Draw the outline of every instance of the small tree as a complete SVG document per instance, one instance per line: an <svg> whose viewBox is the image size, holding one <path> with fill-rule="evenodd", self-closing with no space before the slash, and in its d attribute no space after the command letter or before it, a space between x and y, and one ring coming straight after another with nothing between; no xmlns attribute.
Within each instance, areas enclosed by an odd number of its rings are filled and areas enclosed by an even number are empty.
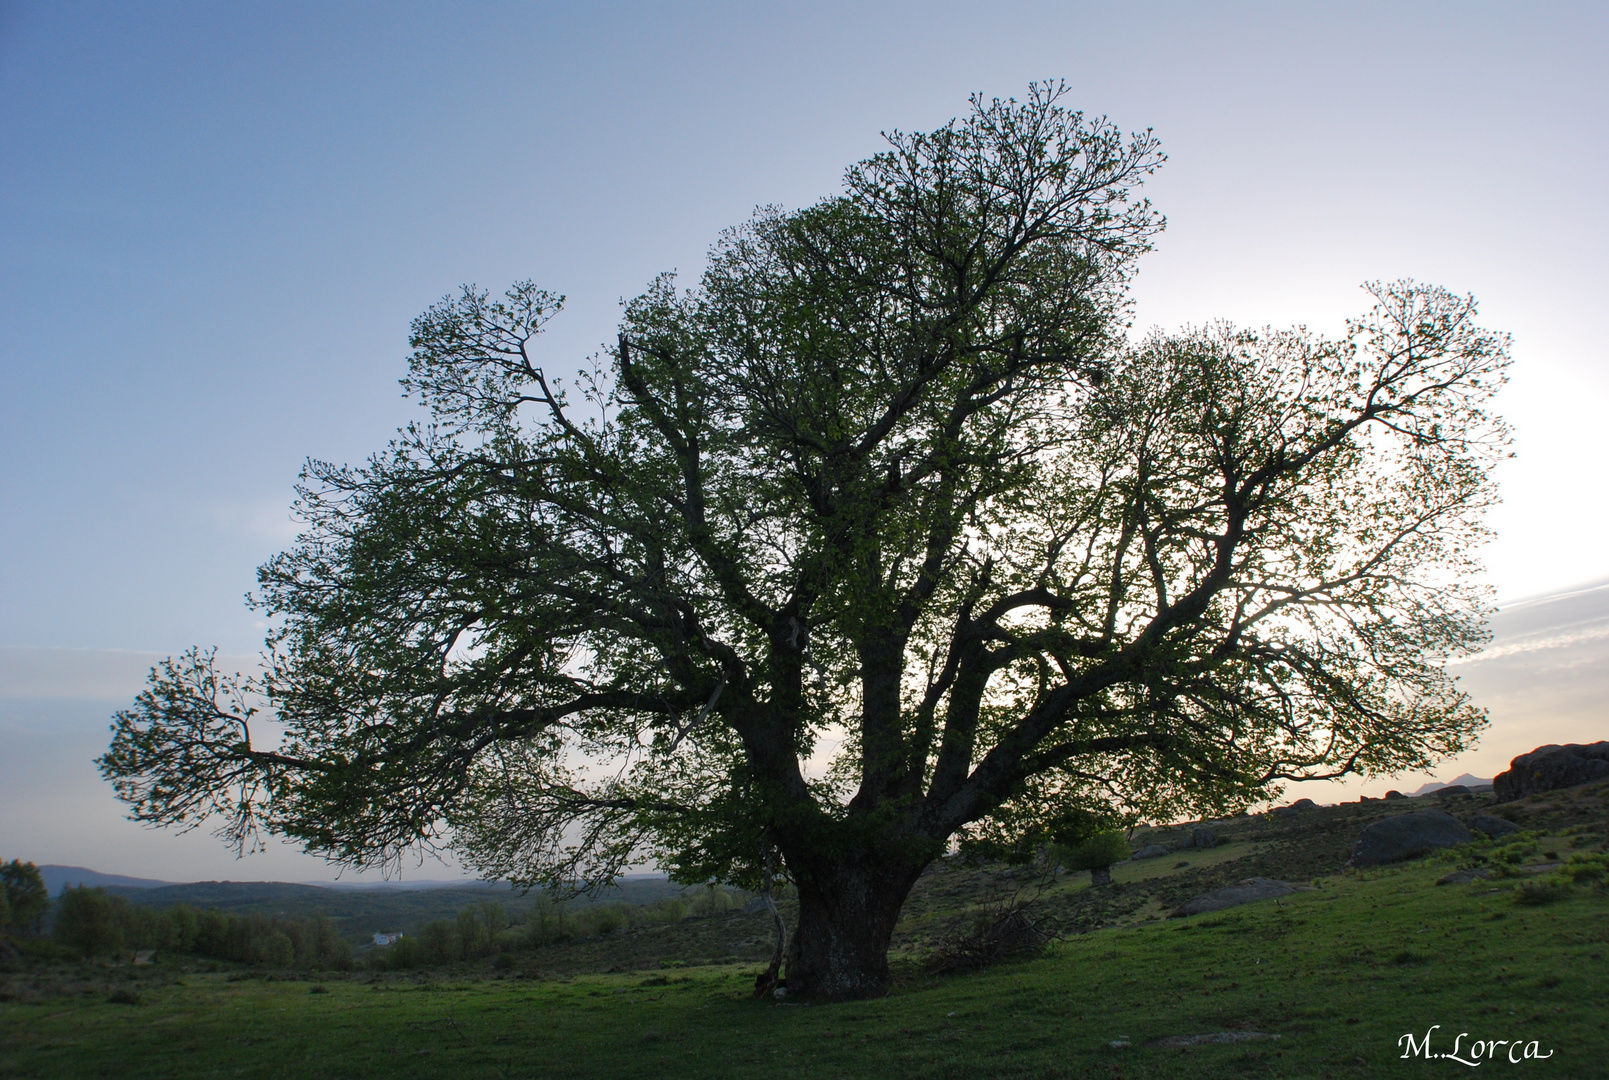
<svg viewBox="0 0 1609 1080"><path fill-rule="evenodd" d="M774 850L800 898L785 972L790 991L832 997L885 994L888 945L908 890L956 837L1012 844L1070 805L1128 818L1231 812L1287 780L1418 768L1465 747L1484 723L1441 666L1484 640L1482 594L1471 575L1505 429L1485 411L1507 364L1506 339L1478 328L1472 299L1410 283L1370 286L1373 308L1338 339L1217 327L1128 341L1124 324L1128 275L1162 222L1136 190L1162 160L1156 140L1062 108L1056 88L1034 87L1026 102L975 100L972 115L927 134L892 133L887 151L848 169L842 193L797 211L766 210L719 240L698 288L683 293L667 275L627 306L616 346L568 389L533 356L534 339L561 299L526 282L497 300L470 287L415 320L407 387L432 413L361 468L310 463L296 504L307 531L260 572L259 604L275 620L261 679L231 679L201 650L164 663L117 726L101 767L138 820L184 828L218 813L226 838L246 849L264 827L347 864L392 864L414 845L448 843L485 875L566 889L600 885L648 855L681 879L758 887ZM266 700L287 734L274 749L252 743L251 721Z"/></svg>
<svg viewBox="0 0 1609 1080"><path fill-rule="evenodd" d="M121 897L114 897L99 887L67 886L57 901L53 930L53 936L57 942L88 957L112 954L122 948L124 943L124 928L120 909L124 902Z"/></svg>
<svg viewBox="0 0 1609 1080"><path fill-rule="evenodd" d="M1110 867L1130 857L1131 851L1124 833L1118 830L1109 830L1097 833L1070 847L1056 845L1052 850L1053 856L1069 871L1090 870L1092 887L1111 884Z"/></svg>
<svg viewBox="0 0 1609 1080"><path fill-rule="evenodd" d="M38 933L49 904L49 895L39 870L32 862L24 863L18 860L13 860L0 866L0 884L3 888L5 917L0 919L0 927L12 929L22 933Z"/></svg>

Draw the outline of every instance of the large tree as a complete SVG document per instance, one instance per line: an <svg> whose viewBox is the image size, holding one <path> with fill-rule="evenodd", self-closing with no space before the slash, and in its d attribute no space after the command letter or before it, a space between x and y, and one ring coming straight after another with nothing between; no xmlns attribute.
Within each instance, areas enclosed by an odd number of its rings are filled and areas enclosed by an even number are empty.
<svg viewBox="0 0 1609 1080"><path fill-rule="evenodd" d="M795 212L767 209L720 238L696 289L662 277L627 307L617 344L566 387L532 346L561 299L525 283L498 299L468 287L415 320L407 388L431 413L361 468L309 463L296 508L307 527L293 548L262 567L257 603L275 619L262 674L227 677L199 649L162 665L134 707L119 714L102 768L139 820L182 827L221 814L225 836L247 848L262 828L347 865L389 864L419 845L447 844L477 870L527 884L587 885L649 857L683 879L750 883L785 872L800 895L786 979L803 994L859 997L887 990L886 949L905 896L924 867L958 840L1023 845L1062 825L1226 811L1268 796L1281 780L1416 768L1465 746L1483 722L1440 665L1482 641L1483 610L1470 574L1505 430L1484 410L1507 365L1506 340L1475 327L1473 301L1413 283L1370 286L1375 306L1338 338L1215 327L1129 341L1125 284L1161 221L1135 191L1162 160L1155 140L1064 109L1055 90L1036 86L1024 102L974 100L971 115L928 134L890 134L887 151L848 169L842 193ZM253 709L266 704L283 734L272 748L251 741Z"/></svg>

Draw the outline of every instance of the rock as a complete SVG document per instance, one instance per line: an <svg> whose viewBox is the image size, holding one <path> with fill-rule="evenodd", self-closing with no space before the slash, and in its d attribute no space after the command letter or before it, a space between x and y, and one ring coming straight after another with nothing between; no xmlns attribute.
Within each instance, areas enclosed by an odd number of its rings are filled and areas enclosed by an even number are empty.
<svg viewBox="0 0 1609 1080"><path fill-rule="evenodd" d="M1609 740L1591 744L1545 745L1512 760L1510 769L1494 777L1493 783L1495 794L1501 803L1529 795L1578 785L1609 777Z"/></svg>
<svg viewBox="0 0 1609 1080"><path fill-rule="evenodd" d="M1492 815L1482 814L1475 817L1470 823L1470 828L1477 832L1484 833L1493 840L1521 831L1521 827L1515 823L1506 819Z"/></svg>
<svg viewBox="0 0 1609 1080"><path fill-rule="evenodd" d="M1180 861L1174 864L1173 869L1188 868L1191 864L1187 861Z"/></svg>
<svg viewBox="0 0 1609 1080"><path fill-rule="evenodd" d="M1193 829L1190 846L1197 849L1209 849L1218 845L1219 839L1215 831L1209 828L1202 827Z"/></svg>
<svg viewBox="0 0 1609 1080"><path fill-rule="evenodd" d="M1316 805L1312 799L1302 798L1286 806L1273 808L1270 813L1279 816L1293 816L1309 809L1313 809Z"/></svg>
<svg viewBox="0 0 1609 1080"><path fill-rule="evenodd" d="M1388 800L1399 799L1404 799L1408 797L1401 792L1393 789L1385 793L1384 799Z"/></svg>
<svg viewBox="0 0 1609 1080"><path fill-rule="evenodd" d="M1153 844L1145 847L1131 855L1132 860L1143 860L1156 858L1164 856L1170 853L1169 849L1162 845Z"/></svg>
<svg viewBox="0 0 1609 1080"><path fill-rule="evenodd" d="M1211 891L1191 899L1174 911L1171 917L1182 917L1220 910L1247 903L1286 896L1298 891L1297 887L1284 882L1266 878L1249 878L1236 885Z"/></svg>
<svg viewBox="0 0 1609 1080"><path fill-rule="evenodd" d="M1366 826L1357 840L1352 857L1347 865L1357 867L1381 865L1423 855L1438 849L1468 842L1473 839L1471 831L1455 818L1441 810L1424 810L1383 819Z"/></svg>
<svg viewBox="0 0 1609 1080"><path fill-rule="evenodd" d="M756 896L749 899L745 904L742 910L742 914L751 915L767 911L767 906L764 897L760 896Z"/></svg>
<svg viewBox="0 0 1609 1080"><path fill-rule="evenodd" d="M1454 871L1444 875L1436 881L1435 885L1461 884L1492 877L1493 871L1489 868Z"/></svg>

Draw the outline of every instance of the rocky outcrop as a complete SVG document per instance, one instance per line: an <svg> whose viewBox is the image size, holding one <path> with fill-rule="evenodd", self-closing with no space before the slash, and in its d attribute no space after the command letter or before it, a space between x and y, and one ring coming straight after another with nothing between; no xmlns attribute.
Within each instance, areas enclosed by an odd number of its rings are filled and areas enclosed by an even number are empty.
<svg viewBox="0 0 1609 1080"><path fill-rule="evenodd" d="M1473 818L1470 822L1470 828L1477 832L1483 833L1494 840L1521 831L1520 826L1513 822L1495 815L1481 814Z"/></svg>
<svg viewBox="0 0 1609 1080"><path fill-rule="evenodd" d="M1545 745L1513 759L1509 770L1494 777L1493 784L1497 800L1504 802L1543 792L1580 785L1609 777L1609 740L1590 744Z"/></svg>
<svg viewBox="0 0 1609 1080"><path fill-rule="evenodd" d="M1304 811L1316 808L1315 802L1310 797L1297 800L1288 806L1274 807L1269 813L1280 816L1291 816L1302 813Z"/></svg>
<svg viewBox="0 0 1609 1080"><path fill-rule="evenodd" d="M1420 856L1441 848L1469 842L1474 838L1469 829L1451 815L1441 810L1426 810L1382 819L1366 827L1357 840L1349 866L1360 867L1380 865Z"/></svg>
<svg viewBox="0 0 1609 1080"><path fill-rule="evenodd" d="M1170 849L1162 845L1153 844L1145 847L1136 852L1131 856L1132 860L1146 860L1161 857L1170 853Z"/></svg>
<svg viewBox="0 0 1609 1080"><path fill-rule="evenodd" d="M1289 895L1298 891L1297 887L1284 882L1266 878L1250 878L1236 885L1218 889L1196 897L1188 901L1173 912L1173 917L1182 917L1220 910L1247 903Z"/></svg>

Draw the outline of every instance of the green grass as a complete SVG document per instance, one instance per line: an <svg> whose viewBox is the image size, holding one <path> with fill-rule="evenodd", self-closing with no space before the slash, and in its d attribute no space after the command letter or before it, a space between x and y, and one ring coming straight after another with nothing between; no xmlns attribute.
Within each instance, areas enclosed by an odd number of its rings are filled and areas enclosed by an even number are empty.
<svg viewBox="0 0 1609 1080"><path fill-rule="evenodd" d="M907 966L892 997L865 1003L794 1005L750 1000L753 966L698 967L560 979L354 977L313 982L167 973L114 984L138 991L140 1004L110 1004L105 979L0 1006L0 1077L554 1077L868 1077L1378 1077L1459 1075L1467 1067L1444 1060L1401 1060L1400 1037L1441 1024L1433 1049L1451 1050L1453 1038L1535 1040L1550 1060L1490 1067L1569 1079L1609 1075L1609 901L1599 885L1579 885L1546 907L1517 905L1512 880L1437 887L1432 882L1451 865L1445 860L1328 879L1316 891L1200 917L1097 931L1061 942L1046 959L940 978ZM1251 1030L1280 1038L1180 1049L1149 1045L1162 1037Z"/></svg>

